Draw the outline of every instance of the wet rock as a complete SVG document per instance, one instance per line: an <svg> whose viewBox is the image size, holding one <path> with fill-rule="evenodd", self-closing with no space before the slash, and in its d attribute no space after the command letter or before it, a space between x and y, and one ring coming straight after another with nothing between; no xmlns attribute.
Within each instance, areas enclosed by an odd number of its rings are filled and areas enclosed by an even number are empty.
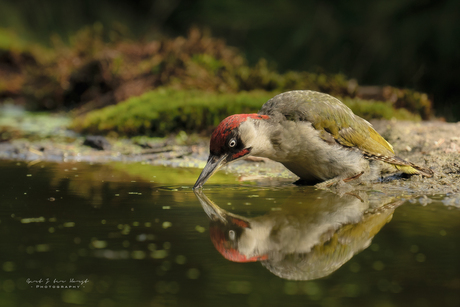
<svg viewBox="0 0 460 307"><path fill-rule="evenodd" d="M100 150L109 150L111 149L111 145L110 144L105 137L101 136L87 136L84 141L83 145L88 146L95 149Z"/></svg>

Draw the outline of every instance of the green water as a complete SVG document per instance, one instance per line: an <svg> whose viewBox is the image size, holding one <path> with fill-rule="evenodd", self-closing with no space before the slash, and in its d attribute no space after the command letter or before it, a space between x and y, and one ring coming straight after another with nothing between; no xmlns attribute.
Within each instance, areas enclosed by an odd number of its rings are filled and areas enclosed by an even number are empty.
<svg viewBox="0 0 460 307"><path fill-rule="evenodd" d="M285 182L239 182L231 175L216 176L205 186L204 195L197 197L190 188L199 174L199 170L174 169L135 164L90 165L83 163L66 164L1 162L0 245L0 306L322 306L460 306L460 210L454 201L447 205L444 196L432 196L429 205L422 199L402 202L396 197L389 197L377 192L339 196L305 187L297 187ZM259 261L244 263L229 261L217 250L223 247L243 255L251 246L259 252ZM233 233L238 239L230 244ZM217 219L218 213L227 218Z"/></svg>

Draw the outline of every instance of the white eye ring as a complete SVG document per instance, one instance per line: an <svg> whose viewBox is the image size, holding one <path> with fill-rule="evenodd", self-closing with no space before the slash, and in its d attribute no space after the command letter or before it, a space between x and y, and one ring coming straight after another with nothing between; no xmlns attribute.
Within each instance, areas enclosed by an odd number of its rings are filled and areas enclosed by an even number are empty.
<svg viewBox="0 0 460 307"><path fill-rule="evenodd" d="M237 143L235 139L232 139L230 140L228 145L230 146L228 147L235 147Z"/></svg>
<svg viewBox="0 0 460 307"><path fill-rule="evenodd" d="M235 241L236 235L236 234L234 230L229 230L229 239L233 241L234 239Z"/></svg>

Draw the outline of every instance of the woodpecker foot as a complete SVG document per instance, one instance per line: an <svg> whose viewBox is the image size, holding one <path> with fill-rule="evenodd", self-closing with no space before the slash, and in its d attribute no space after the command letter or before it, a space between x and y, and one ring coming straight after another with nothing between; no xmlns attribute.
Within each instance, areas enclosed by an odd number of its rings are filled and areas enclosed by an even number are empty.
<svg viewBox="0 0 460 307"><path fill-rule="evenodd" d="M362 171L362 172L354 176L347 178L343 179L344 182L348 182L355 179L359 178L360 176L364 174L364 171Z"/></svg>
<svg viewBox="0 0 460 307"><path fill-rule="evenodd" d="M320 183L319 183L314 186L320 189L328 189L332 187L339 188L337 189L342 189L342 185L347 185L347 183L360 177L364 174L364 171L354 176L342 179L344 178L341 176L336 177Z"/></svg>
<svg viewBox="0 0 460 307"><path fill-rule="evenodd" d="M327 189L335 185L339 184L341 180L340 179L340 178L335 177L337 178L330 179L326 181L316 184L315 187L321 189Z"/></svg>
<svg viewBox="0 0 460 307"><path fill-rule="evenodd" d="M316 188L329 191L334 193L341 197L347 193L353 191L353 186L343 181L343 179L339 177L334 178L321 183L315 185Z"/></svg>
<svg viewBox="0 0 460 307"><path fill-rule="evenodd" d="M358 194L349 192L344 194L349 195L355 197L360 200L360 201L364 203L363 197L362 199Z"/></svg>

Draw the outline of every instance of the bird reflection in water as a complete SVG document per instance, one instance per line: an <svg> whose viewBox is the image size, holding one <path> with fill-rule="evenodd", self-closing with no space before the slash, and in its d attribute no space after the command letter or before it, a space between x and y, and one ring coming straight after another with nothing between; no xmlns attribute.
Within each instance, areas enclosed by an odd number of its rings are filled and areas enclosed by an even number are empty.
<svg viewBox="0 0 460 307"><path fill-rule="evenodd" d="M280 211L272 211L264 215L252 218L248 218L228 212L215 204L200 191L194 191L204 210L210 219L210 236L215 247L226 259L237 262L247 262L260 261L262 265L274 274L282 278L292 280L312 280L327 276L338 269L355 255L369 246L373 238L385 224L391 220L393 212L403 202L392 199L383 199L381 195L368 197L366 193L348 194L341 196L325 191L300 191L288 199ZM304 204L298 204L299 200Z"/></svg>

